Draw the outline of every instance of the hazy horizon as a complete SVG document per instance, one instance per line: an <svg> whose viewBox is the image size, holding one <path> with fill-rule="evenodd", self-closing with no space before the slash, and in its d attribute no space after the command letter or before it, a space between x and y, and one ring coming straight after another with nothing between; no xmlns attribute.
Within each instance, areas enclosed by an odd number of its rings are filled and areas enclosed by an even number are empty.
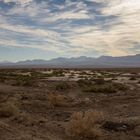
<svg viewBox="0 0 140 140"><path fill-rule="evenodd" d="M82 61L82 57L89 58L97 59L102 57L106 57L119 58L127 57L132 56L133 57L138 55L139 57L140 55L140 54L135 54L133 55L129 55L117 56L105 55L97 56L97 57L83 56L71 57L73 56L69 57L56 57L48 59L32 58L34 59L24 59L15 61L5 60L0 61L0 63L6 64L7 63L16 63L20 62L33 61L37 60L46 61L50 61L56 59L56 60L61 59L61 58L67 60L65 59L70 59L75 58L73 59L81 58L80 61L81 59Z"/></svg>
<svg viewBox="0 0 140 140"><path fill-rule="evenodd" d="M112 0L114 1L106 0L0 0L0 61L10 61L14 62L18 61L38 59L43 59L48 60L59 57L76 57L85 56L89 57L110 56L124 56L131 55L140 54L140 1L136 0Z"/></svg>

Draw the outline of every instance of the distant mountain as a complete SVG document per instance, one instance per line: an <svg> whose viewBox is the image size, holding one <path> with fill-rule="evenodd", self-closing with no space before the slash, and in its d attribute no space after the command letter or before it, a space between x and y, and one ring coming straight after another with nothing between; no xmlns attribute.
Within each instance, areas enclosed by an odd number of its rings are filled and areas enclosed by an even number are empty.
<svg viewBox="0 0 140 140"><path fill-rule="evenodd" d="M121 57L103 56L96 58L90 57L86 57L86 56L67 58L61 57L49 60L43 60L39 59L33 60L20 61L15 63L7 62L2 62L0 63L0 67L36 67L51 68L49 67L56 68L60 67L69 68L107 68L124 67L140 67L140 54L136 54L138 55L123 56Z"/></svg>
<svg viewBox="0 0 140 140"><path fill-rule="evenodd" d="M10 61L0 61L0 64L12 63Z"/></svg>

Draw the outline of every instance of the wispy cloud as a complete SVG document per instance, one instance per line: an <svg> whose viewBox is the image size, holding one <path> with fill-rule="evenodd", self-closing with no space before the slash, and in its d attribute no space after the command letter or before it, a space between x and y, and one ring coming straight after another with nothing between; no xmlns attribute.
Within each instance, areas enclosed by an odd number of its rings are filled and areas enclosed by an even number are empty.
<svg viewBox="0 0 140 140"><path fill-rule="evenodd" d="M17 4L27 4L33 1L31 0L3 0L5 3L15 2ZM2 1L2 0L1 0L1 1Z"/></svg>
<svg viewBox="0 0 140 140"><path fill-rule="evenodd" d="M60 56L70 56L91 55L89 56L108 55L118 56L139 53L140 51L140 1L136 0L116 0L112 1L108 0L85 0L81 1L65 0L56 1L56 0L15 0L0 0L0 47L3 46L24 47L31 48L37 48L44 51L53 51Z"/></svg>

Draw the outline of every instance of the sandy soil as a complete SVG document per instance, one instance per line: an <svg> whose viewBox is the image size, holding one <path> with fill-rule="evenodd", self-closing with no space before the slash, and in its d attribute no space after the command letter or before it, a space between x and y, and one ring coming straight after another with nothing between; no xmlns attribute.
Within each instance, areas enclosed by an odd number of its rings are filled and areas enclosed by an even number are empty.
<svg viewBox="0 0 140 140"><path fill-rule="evenodd" d="M31 85L21 85L15 84L15 79L13 80L9 75L6 80L0 82L0 140L75 140L73 139L79 140L94 139L92 138L80 137L74 138L66 134L66 129L67 125L70 120L71 116L74 112L82 111L83 112L89 110L89 109L101 111L104 115L103 121L100 125L100 128L103 132L99 139L104 140L140 140L140 95L139 76L138 76L140 72L135 73L137 80L130 80L131 74L127 72L123 72L123 76L119 75L119 71L113 72L105 72L112 74L104 81L117 78L111 82L120 82L128 86L128 89L124 91L120 90L114 93L106 93L84 92L83 87L78 85L77 81L78 79L74 80L78 73L80 74L81 70L77 71L72 70L66 72L66 79L65 76L56 77L56 76L33 79ZM15 105L18 111L8 116L4 116L1 112L3 105L8 106L10 103L10 106ZM65 97L66 104L62 104L63 100L57 105L49 101L49 95L53 93L55 96L60 95ZM68 87L61 89L60 83L66 80ZM97 76L101 76L102 71L98 72L89 72L86 70L87 75L98 73ZM71 81L69 78L67 81L68 73L76 73ZM13 108L9 107L10 113ZM43 72L42 72L46 74L53 72ZM30 73L30 71L25 71L25 73ZM116 76L111 77L113 73ZM16 70L11 70L16 73Z"/></svg>

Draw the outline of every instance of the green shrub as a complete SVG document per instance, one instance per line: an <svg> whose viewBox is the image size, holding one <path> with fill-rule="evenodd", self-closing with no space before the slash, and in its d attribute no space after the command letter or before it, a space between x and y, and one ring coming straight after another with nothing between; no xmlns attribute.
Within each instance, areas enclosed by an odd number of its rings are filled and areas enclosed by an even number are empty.
<svg viewBox="0 0 140 140"><path fill-rule="evenodd" d="M15 83L14 81L13 86L32 86L34 82L34 80L35 78L28 76L19 76L15 79Z"/></svg>
<svg viewBox="0 0 140 140"><path fill-rule="evenodd" d="M101 93L99 92L104 93L112 93L117 92L117 90L114 86L110 85L105 85L101 86L97 85L93 85L89 87L88 87L85 89L83 90L86 92L90 92Z"/></svg>
<svg viewBox="0 0 140 140"><path fill-rule="evenodd" d="M112 83L113 86L118 90L124 91L128 89L129 88L125 85L120 83Z"/></svg>
<svg viewBox="0 0 140 140"><path fill-rule="evenodd" d="M52 74L52 76L56 76L57 77L62 76L66 76L63 74L63 70L54 70Z"/></svg>
<svg viewBox="0 0 140 140"><path fill-rule="evenodd" d="M66 90L70 88L69 84L66 82L62 82L58 84L57 84L55 88L57 90Z"/></svg>
<svg viewBox="0 0 140 140"><path fill-rule="evenodd" d="M87 79L81 79L77 81L78 85L81 86L88 86L92 84L92 81Z"/></svg>
<svg viewBox="0 0 140 140"><path fill-rule="evenodd" d="M128 87L122 84L118 83L108 83L110 84L97 85L97 84L89 86L88 86L83 90L86 92L90 92L101 93L99 92L104 93L114 93L118 91L123 91L128 89Z"/></svg>

